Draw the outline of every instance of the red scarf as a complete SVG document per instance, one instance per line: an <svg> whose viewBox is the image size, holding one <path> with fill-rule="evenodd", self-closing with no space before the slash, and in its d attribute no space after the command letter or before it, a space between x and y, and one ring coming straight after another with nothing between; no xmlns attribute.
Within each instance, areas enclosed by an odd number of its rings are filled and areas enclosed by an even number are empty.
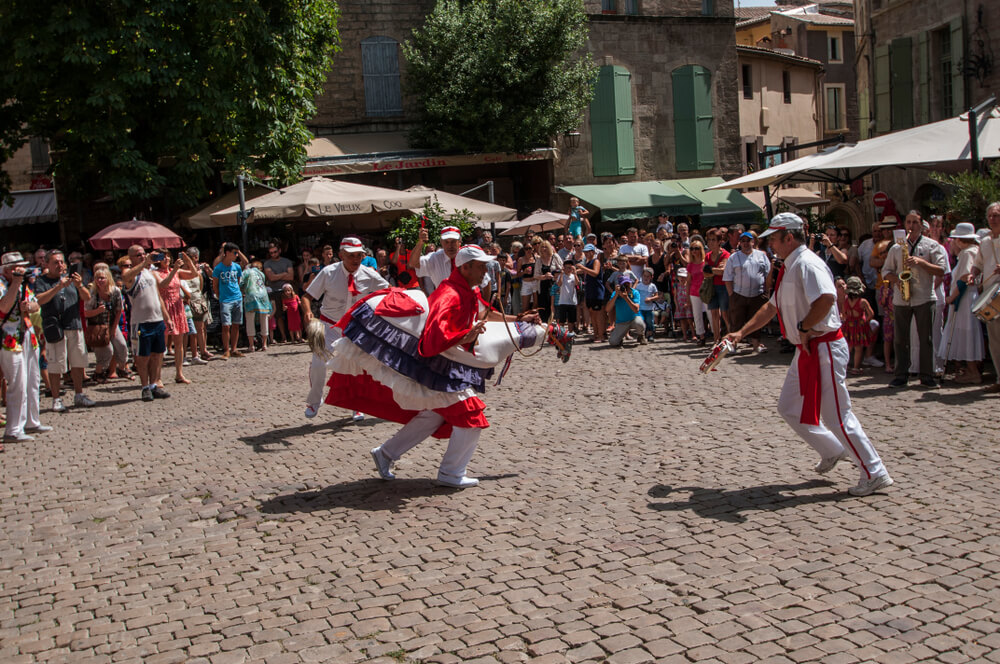
<svg viewBox="0 0 1000 664"><path fill-rule="evenodd" d="M351 296L356 297L360 295L360 292L356 286L355 282L354 273L348 273L348 291Z"/></svg>

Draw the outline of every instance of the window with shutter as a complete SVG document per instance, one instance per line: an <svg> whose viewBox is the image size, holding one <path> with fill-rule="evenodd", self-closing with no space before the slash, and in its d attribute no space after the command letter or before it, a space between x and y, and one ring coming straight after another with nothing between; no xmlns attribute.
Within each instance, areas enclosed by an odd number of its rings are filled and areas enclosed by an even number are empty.
<svg viewBox="0 0 1000 664"><path fill-rule="evenodd" d="M875 98L874 109L877 133L881 134L889 131L891 126L891 96L889 45L875 47Z"/></svg>
<svg viewBox="0 0 1000 664"><path fill-rule="evenodd" d="M392 38L381 36L365 38L361 43L362 55L362 66L366 111L366 115L373 117L382 117L403 114L402 106L398 51L398 42Z"/></svg>
<svg viewBox="0 0 1000 664"><path fill-rule="evenodd" d="M632 106L631 74L624 67L608 65L600 68L594 97L590 107L590 117L593 171L595 176L613 176L635 174L634 136Z"/></svg>
<svg viewBox="0 0 1000 664"><path fill-rule="evenodd" d="M674 70L671 75L673 100L676 158L676 166L678 171L704 170L714 167L714 119L712 107L712 97L711 74L707 68L696 65L688 65Z"/></svg>
<svg viewBox="0 0 1000 664"><path fill-rule="evenodd" d="M964 60L964 44L962 18L958 17L951 22L950 27L951 33L950 37L951 57L952 66L951 71L951 80L952 104L951 115L958 115L967 109L965 94L965 80L960 68Z"/></svg>
<svg viewBox="0 0 1000 664"><path fill-rule="evenodd" d="M908 37L893 39L890 48L890 57L891 107L892 111L891 126L893 130L909 128L913 126L914 104L912 65L913 61L912 48L912 39Z"/></svg>

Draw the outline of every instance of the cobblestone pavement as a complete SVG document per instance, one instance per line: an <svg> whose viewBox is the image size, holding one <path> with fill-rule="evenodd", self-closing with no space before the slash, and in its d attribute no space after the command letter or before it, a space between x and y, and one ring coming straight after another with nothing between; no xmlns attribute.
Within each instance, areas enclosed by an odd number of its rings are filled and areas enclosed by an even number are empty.
<svg viewBox="0 0 1000 664"><path fill-rule="evenodd" d="M532 360L517 360L504 384L487 394L491 422L470 470L484 480L479 488L458 492L432 485L444 443L430 440L402 460L395 483L377 480L367 451L397 428L371 419L358 424L328 406L309 422L302 415L308 357L300 345L188 371L195 384L176 387L170 400L142 404L137 389L117 384L91 390L98 408L42 417L57 429L28 444L9 444L0 459L0 662L407 662L823 662L1000 661L999 399L982 397L975 388L887 391L885 373L851 379L856 410L898 483L884 493L858 500L845 493L858 477L845 463L823 479L813 474L814 454L773 414L788 355L734 357L706 378L696 372L705 350L661 340L651 346L614 350L581 344L565 366L548 350Z"/></svg>

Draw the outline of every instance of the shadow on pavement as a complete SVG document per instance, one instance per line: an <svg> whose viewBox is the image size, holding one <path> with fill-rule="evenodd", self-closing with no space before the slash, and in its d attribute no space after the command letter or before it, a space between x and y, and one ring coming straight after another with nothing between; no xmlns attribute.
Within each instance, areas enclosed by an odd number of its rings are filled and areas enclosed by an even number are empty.
<svg viewBox="0 0 1000 664"><path fill-rule="evenodd" d="M239 437L239 440L253 447L253 451L261 453L270 453L279 451L265 446L278 444L287 447L291 445L290 439L316 433L336 433L346 428L372 427L383 420L367 417L362 422L355 422L348 418L340 420L313 424L306 424L280 429L273 429L256 435Z"/></svg>
<svg viewBox="0 0 1000 664"><path fill-rule="evenodd" d="M772 511L814 503L836 501L846 497L846 492L839 491L801 495L788 495L784 492L802 491L833 486L833 482L825 480L811 480L795 484L775 484L728 491L714 488L696 487L674 487L667 485L656 485L647 492L652 499L666 499L676 492L690 492L688 499L669 502L649 502L648 506L655 511L673 511L690 510L702 517L734 523L742 523L746 521L743 511Z"/></svg>
<svg viewBox="0 0 1000 664"><path fill-rule="evenodd" d="M279 496L263 501L260 507L261 512L269 514L304 513L342 508L371 511L398 511L413 499L430 496L445 496L457 494L462 490L439 486L427 478L386 481L374 477L329 486L321 490L301 492ZM481 483L518 476L514 473L501 475L478 475Z"/></svg>

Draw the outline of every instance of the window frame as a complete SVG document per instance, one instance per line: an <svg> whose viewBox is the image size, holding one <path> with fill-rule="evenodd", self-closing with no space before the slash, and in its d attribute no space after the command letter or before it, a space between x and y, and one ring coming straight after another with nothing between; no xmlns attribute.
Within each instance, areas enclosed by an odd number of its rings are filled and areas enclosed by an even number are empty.
<svg viewBox="0 0 1000 664"><path fill-rule="evenodd" d="M782 72L782 82L783 104L792 104L791 77L791 71L785 68Z"/></svg>
<svg viewBox="0 0 1000 664"><path fill-rule="evenodd" d="M741 64L741 79L742 95L743 99L747 99L751 100L754 98L752 81L753 77L752 70L752 65L748 64Z"/></svg>
<svg viewBox="0 0 1000 664"><path fill-rule="evenodd" d="M846 121L846 85L843 83L830 83L824 85L824 133L835 133L842 132L847 130ZM837 120L837 124L835 128L830 127L830 91L837 91L838 95L839 111Z"/></svg>
<svg viewBox="0 0 1000 664"><path fill-rule="evenodd" d="M843 33L839 32L827 32L828 63L835 64L842 64L844 61L844 54L843 45L844 47ZM834 57L834 44L836 44L837 57Z"/></svg>
<svg viewBox="0 0 1000 664"><path fill-rule="evenodd" d="M374 118L381 118L399 116L404 115L400 65L400 41L385 35L372 35L361 40L360 44L362 60L362 86L365 108L365 117ZM371 65L376 64L368 58L374 57L374 53L369 53L377 48L388 46L391 43L395 48L394 71L376 72L368 71ZM374 92L378 84L383 84L389 80L387 91L387 102L398 101L398 108L390 108L388 102L385 108L377 108L375 103Z"/></svg>

